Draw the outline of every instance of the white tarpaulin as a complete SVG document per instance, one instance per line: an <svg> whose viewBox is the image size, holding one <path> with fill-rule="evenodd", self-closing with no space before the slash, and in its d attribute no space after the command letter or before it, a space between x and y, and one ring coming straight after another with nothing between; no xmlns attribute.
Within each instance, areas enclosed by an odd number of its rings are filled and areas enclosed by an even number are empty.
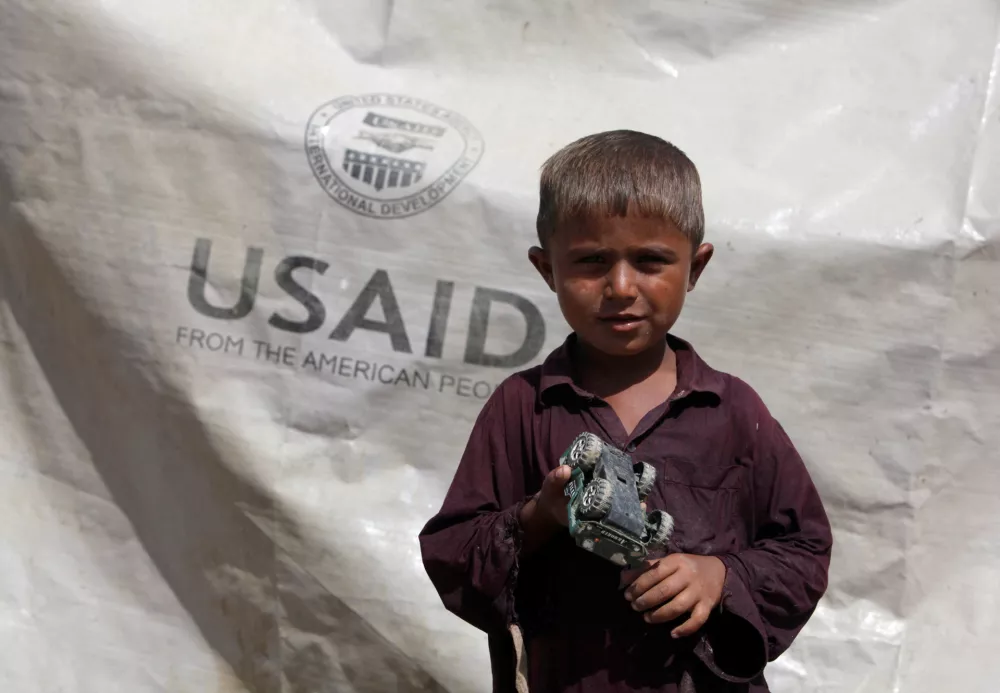
<svg viewBox="0 0 1000 693"><path fill-rule="evenodd" d="M995 0L719 0L490 2L391 0L0 0L0 641L0 690L18 693L487 691L490 678L484 637L444 610L422 569L416 535L439 505L484 397L512 371L540 361L566 334L555 300L529 266L539 168L546 157L579 135L628 127L664 136L688 152L703 174L709 239L719 250L676 329L716 368L736 372L759 391L798 445L827 503L837 539L828 596L792 649L767 670L774 691L995 693L1000 685L1000 106L996 90L998 6Z"/></svg>

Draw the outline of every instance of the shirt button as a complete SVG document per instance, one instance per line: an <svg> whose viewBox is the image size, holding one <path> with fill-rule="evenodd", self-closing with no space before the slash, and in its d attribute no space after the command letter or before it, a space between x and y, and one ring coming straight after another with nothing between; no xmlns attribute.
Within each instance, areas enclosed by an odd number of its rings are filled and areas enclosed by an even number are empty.
<svg viewBox="0 0 1000 693"><path fill-rule="evenodd" d="M634 443L630 443L627 447L627 451L629 452L633 452L636 450L636 446Z"/></svg>

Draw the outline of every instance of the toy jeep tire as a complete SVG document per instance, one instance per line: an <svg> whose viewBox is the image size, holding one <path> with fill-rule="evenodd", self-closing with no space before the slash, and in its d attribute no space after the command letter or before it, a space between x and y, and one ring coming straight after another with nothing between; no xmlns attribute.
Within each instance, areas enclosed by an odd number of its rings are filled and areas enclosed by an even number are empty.
<svg viewBox="0 0 1000 693"><path fill-rule="evenodd" d="M656 479L656 469L649 464L641 461L636 467L636 484L639 497L641 501L645 500L652 489Z"/></svg>
<svg viewBox="0 0 1000 693"><path fill-rule="evenodd" d="M569 464L588 474L592 472L600 458L601 452L604 446L603 441L596 435L589 433L583 433L577 437L573 443L568 455L568 460Z"/></svg>
<svg viewBox="0 0 1000 693"><path fill-rule="evenodd" d="M665 547L673 531L674 523L673 518L668 514L660 510L655 510L649 514L649 519L651 534L649 541L647 545L649 549L657 549Z"/></svg>
<svg viewBox="0 0 1000 693"><path fill-rule="evenodd" d="M588 520L598 520L606 516L612 505L613 488L611 482L606 479L600 478L593 480L584 490L580 503L579 510L582 517Z"/></svg>

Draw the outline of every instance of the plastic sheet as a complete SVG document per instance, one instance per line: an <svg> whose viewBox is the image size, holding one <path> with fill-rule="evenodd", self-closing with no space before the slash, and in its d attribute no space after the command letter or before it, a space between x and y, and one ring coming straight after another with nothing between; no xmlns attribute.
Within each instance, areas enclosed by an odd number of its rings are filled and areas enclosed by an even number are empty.
<svg viewBox="0 0 1000 693"><path fill-rule="evenodd" d="M482 399L509 373L543 357L566 333L556 303L525 260L532 241L538 166L558 146L589 132L626 126L668 137L691 155L704 176L708 238L719 250L677 328L714 366L738 373L758 389L800 447L828 505L837 540L830 593L792 650L767 669L775 691L990 691L1000 679L1000 514L1000 400L1000 127L996 89L997 5L986 0L621 2L211 2L3 0L0 4L0 632L5 645L0 684L4 691L487 691L489 671L484 638L443 610L420 565L416 531L436 511Z"/></svg>

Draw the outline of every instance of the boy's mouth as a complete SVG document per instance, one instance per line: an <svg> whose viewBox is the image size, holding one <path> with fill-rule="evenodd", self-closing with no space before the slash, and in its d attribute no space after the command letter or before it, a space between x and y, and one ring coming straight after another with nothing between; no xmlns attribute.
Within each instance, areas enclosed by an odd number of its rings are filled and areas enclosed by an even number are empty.
<svg viewBox="0 0 1000 693"><path fill-rule="evenodd" d="M619 331L627 331L636 329L645 319L642 315L627 314L600 315L598 317L599 321L608 325L614 330Z"/></svg>

